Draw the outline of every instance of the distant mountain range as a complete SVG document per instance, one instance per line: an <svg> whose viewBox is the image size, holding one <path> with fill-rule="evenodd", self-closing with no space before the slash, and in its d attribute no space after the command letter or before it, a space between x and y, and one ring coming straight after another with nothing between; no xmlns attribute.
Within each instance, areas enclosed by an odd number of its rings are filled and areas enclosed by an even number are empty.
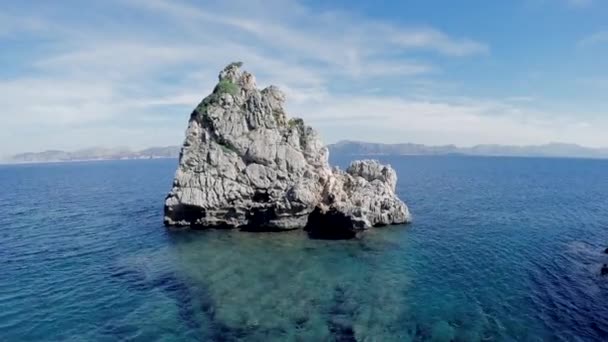
<svg viewBox="0 0 608 342"><path fill-rule="evenodd" d="M356 141L342 141L327 146L332 154L359 156L364 155L454 155L485 156L547 157L593 158L600 159L608 159L608 148L591 148L580 146L575 144L553 143L541 145L519 146L511 145L478 145L471 147L458 147L454 145L431 146L411 143L387 144ZM180 151L180 146L167 146L165 147L153 147L138 151L134 151L128 148L106 148L98 147L69 152L58 150L49 150L41 152L30 152L18 154L8 158L5 162L16 163L61 162L96 160L116 160L170 158L178 158Z"/></svg>
<svg viewBox="0 0 608 342"><path fill-rule="evenodd" d="M83 149L78 151L68 152L60 150L49 150L41 152L30 152L18 154L11 157L6 161L16 163L56 162L80 161L95 160L114 160L137 159L174 158L179 156L180 146L168 146L166 147L153 147L138 151L133 151L127 148L105 148L99 147Z"/></svg>
<svg viewBox="0 0 608 342"><path fill-rule="evenodd" d="M471 147L458 147L454 145L430 146L419 144L408 143L392 144L374 143L355 141L341 141L337 143L329 145L330 153L345 155L460 155L483 156L505 156L528 157L559 157L582 158L608 158L608 148L590 148L581 146L574 144L556 143L552 143L541 145L519 146L503 145L478 145Z"/></svg>

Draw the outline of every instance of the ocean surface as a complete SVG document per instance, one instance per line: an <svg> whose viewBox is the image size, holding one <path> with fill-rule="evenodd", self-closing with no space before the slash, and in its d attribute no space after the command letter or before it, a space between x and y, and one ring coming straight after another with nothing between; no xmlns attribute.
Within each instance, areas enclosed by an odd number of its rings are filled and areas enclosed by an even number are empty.
<svg viewBox="0 0 608 342"><path fill-rule="evenodd" d="M176 160L123 161L0 166L0 341L461 341L599 341L608 339L608 279L599 275L601 265L608 262L603 250L608 246L608 161L562 159L447 157L383 157L399 172L398 193L408 204L414 216L413 224L372 230L360 239L343 241L311 240L301 231L282 233L250 233L231 231L167 231L162 224L163 200L172 183ZM333 157L333 163L344 166L349 158Z"/></svg>

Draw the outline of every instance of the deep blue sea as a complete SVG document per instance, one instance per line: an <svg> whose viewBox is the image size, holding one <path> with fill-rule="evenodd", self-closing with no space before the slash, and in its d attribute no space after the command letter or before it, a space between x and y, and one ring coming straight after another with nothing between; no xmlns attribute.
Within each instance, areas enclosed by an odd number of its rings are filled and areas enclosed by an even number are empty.
<svg viewBox="0 0 608 342"><path fill-rule="evenodd" d="M311 240L301 231L282 233L250 233L234 231L167 231L162 224L163 200L171 185L177 160L122 161L0 166L0 341L474 341L599 341L608 339L608 278L599 276L600 266L608 261L603 251L608 245L608 161L562 159L445 157L386 157L381 160L392 164L399 174L398 195L407 202L414 216L413 224L376 229L355 240L337 241ZM333 157L334 163L344 166L348 158Z"/></svg>

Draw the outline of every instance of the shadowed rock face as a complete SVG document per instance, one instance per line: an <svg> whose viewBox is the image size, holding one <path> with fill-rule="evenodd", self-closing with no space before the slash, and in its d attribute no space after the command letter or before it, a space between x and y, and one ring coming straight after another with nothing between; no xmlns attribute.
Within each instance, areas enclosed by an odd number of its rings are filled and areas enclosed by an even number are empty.
<svg viewBox="0 0 608 342"><path fill-rule="evenodd" d="M411 216L406 206L394 193L397 179L395 170L372 160L356 161L345 171L329 168L328 151L312 128L305 125L302 119L288 118L283 107L285 96L277 87L270 86L262 90L257 89L253 75L240 69L240 63L232 63L220 72L218 86L195 109L190 118L172 189L165 201L165 224L169 226L188 226L196 228L236 228L259 231L284 230L306 227L315 236L331 235L350 236L370 227L409 222Z"/></svg>

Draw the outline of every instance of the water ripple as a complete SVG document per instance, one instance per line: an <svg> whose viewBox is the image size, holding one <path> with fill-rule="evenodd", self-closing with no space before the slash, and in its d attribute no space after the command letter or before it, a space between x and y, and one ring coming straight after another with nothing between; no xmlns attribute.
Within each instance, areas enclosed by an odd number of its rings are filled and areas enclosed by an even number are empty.
<svg viewBox="0 0 608 342"><path fill-rule="evenodd" d="M161 227L162 199L171 182L176 161L136 161L0 167L0 187L13 190L0 195L0 256L3 271L0 276L0 340L136 340L149 341L250 340L421 341L608 340L608 280L598 275L599 267L608 260L602 252L608 245L604 237L608 221L608 163L604 161L547 159L402 157L385 159L399 171L398 195L407 200L415 217L414 225L374 230L359 240L343 241L310 240L301 232L262 234L223 231L171 232ZM348 160L334 160L343 166Z"/></svg>

